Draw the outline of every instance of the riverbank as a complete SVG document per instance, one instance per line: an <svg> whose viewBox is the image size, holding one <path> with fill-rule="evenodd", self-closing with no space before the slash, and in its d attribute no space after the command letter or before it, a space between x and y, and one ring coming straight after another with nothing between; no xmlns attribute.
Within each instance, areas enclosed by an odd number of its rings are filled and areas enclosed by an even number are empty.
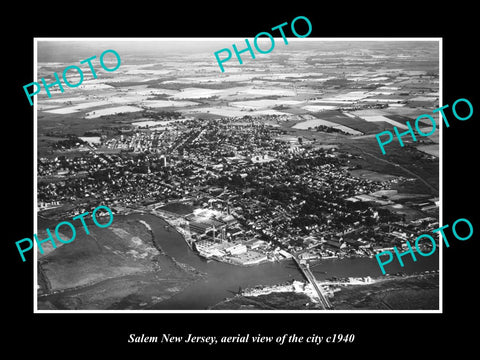
<svg viewBox="0 0 480 360"><path fill-rule="evenodd" d="M190 241L188 241L191 237L190 233L181 227L186 224L180 220L177 216L171 215L164 211L156 210L153 209L148 212L152 215L160 219L167 223L169 227L178 233L183 239L188 247L192 250L194 250L192 246Z"/></svg>
<svg viewBox="0 0 480 360"><path fill-rule="evenodd" d="M154 241L154 232L148 222L123 216L116 216L115 224L106 229L92 228L89 235L79 233L75 242L59 248L38 261L39 277L38 310L64 309L68 310L81 309L136 309L147 308L172 297L204 276L194 268L178 262L163 251L159 241Z"/></svg>
<svg viewBox="0 0 480 360"><path fill-rule="evenodd" d="M199 250L193 245L194 243L191 239L191 235L189 231L185 229L186 225L186 221L175 215L163 211L155 210L151 210L150 214L166 222L168 226L178 233L190 249L206 261L216 261L236 266L247 267L256 266L261 264L283 260L272 256L270 253L265 253L257 251L251 251L249 250L242 254L237 256L229 255L225 254L224 256L216 255L208 255ZM226 242L218 244L211 242L216 246L218 246L220 251L217 253L222 253L224 247L235 245ZM249 261L244 258L253 254L258 260Z"/></svg>
<svg viewBox="0 0 480 360"><path fill-rule="evenodd" d="M318 283L325 291L335 310L438 310L439 304L439 280L438 271L428 271L418 274L404 275L393 275L376 278L352 278L339 281L323 281ZM243 290L234 296L214 305L209 309L216 310L283 310L288 302L288 309L295 310L321 310L317 296L311 284L300 281L292 281L287 283L270 286L259 286Z"/></svg>
<svg viewBox="0 0 480 360"><path fill-rule="evenodd" d="M307 282L297 281L299 280L294 280L288 283L270 286L258 286L254 288L244 290L240 295L244 297L257 297L267 295L274 293L285 293L292 292L296 294L302 294L306 295L310 299L312 303L318 303L318 298L316 294L315 290L311 284Z"/></svg>
<svg viewBox="0 0 480 360"><path fill-rule="evenodd" d="M248 267L230 264L218 261L208 261L192 250L186 243L184 238L176 231L166 229L167 221L150 213L134 218L146 220L151 225L155 234L155 238L160 240L163 250L181 263L187 264L206 274L205 280L197 283L178 294L172 299L158 305L155 309L184 309L195 310L216 309L215 305L231 298L240 288L245 289L254 288L258 286L272 286L289 283L294 280L304 281L305 279L291 259L279 262L273 262ZM374 279L383 278L375 258L331 258L311 262L310 267L318 282L351 277L359 278L370 277ZM316 309L316 304L305 294L294 294L286 298L283 293L277 292L266 297L277 296L279 304L283 300L283 305L273 304L264 308L299 309ZM404 268L397 264L392 265L392 273L402 272L410 274L439 269L438 257L433 255L427 258L423 258L416 262L406 262ZM256 308L253 303L244 308ZM259 296L253 300L262 308L258 303ZM224 309L230 309L227 305ZM237 309L234 305L232 309Z"/></svg>
<svg viewBox="0 0 480 360"><path fill-rule="evenodd" d="M54 271L61 278L64 272L81 280L85 274L96 271L95 266L89 266L92 262L98 266L99 275L104 271L115 271L128 260L133 267L145 263L159 266L150 271L107 277L81 288L73 289L71 282L62 294L52 294L39 298L39 308L48 309L101 309L196 310L204 310L212 308L235 295L239 290L290 283L295 280L304 282L305 279L291 259L278 262L270 262L253 266L240 266L217 261L208 262L190 248L183 237L162 218L147 212L136 212L129 215L116 215L113 227L127 225L124 240L108 235L104 237L100 232L109 231L110 227L105 229L100 229L88 239L80 238L72 243L55 250ZM333 278L358 277L380 278L381 274L376 259L362 258L352 259L328 259L311 262L310 267L319 283ZM318 309L316 304L304 293L271 292L271 294L248 298L248 304L241 308L250 309L279 309L284 310L307 309ZM397 264L392 265L392 273L403 271L407 273L416 273L427 270L438 269L438 258L433 255L410 263L405 259L405 268ZM156 257L142 257L143 252L139 252L132 240L135 236L139 238L155 252ZM66 261L71 261L70 268L68 263L58 266L57 261L64 259L61 251L73 251ZM132 233L127 227L133 224L140 233ZM271 303L262 304L262 300L265 296L271 299ZM224 309L239 309L234 304L238 299ZM137 254L128 250L137 250Z"/></svg>
<svg viewBox="0 0 480 360"><path fill-rule="evenodd" d="M373 284L364 286L350 286L340 287L339 290L331 300L333 306L338 310L438 310L440 301L439 280L439 271L429 271L418 274L398 276L392 276L381 278Z"/></svg>
<svg viewBox="0 0 480 360"><path fill-rule="evenodd" d="M232 256L226 254L222 256L207 254L197 250L194 245L189 230L186 230L187 226L187 221L177 214L162 210L154 209L147 209L137 213L148 213L160 219L168 224L169 229L176 231L190 249L196 254L207 261L217 261L235 266L246 267L257 266L261 264L288 261L289 257L282 255L280 250L273 250L253 251L249 250L244 255ZM340 260L345 259L368 258L373 258L375 255L363 253L341 254L343 253L326 255L306 256L304 252L303 258L310 261L320 261L330 259L336 259ZM241 258L250 253L256 253L255 256L260 257L264 257L258 261L246 261ZM221 253L223 248L222 244L217 244ZM305 250L308 252L311 248Z"/></svg>

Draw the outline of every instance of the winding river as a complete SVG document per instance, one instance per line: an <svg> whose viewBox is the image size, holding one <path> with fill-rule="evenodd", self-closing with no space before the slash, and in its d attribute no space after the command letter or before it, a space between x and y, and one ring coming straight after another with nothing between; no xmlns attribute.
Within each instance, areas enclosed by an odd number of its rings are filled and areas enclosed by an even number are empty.
<svg viewBox="0 0 480 360"><path fill-rule="evenodd" d="M168 300L156 305L155 309L172 310L200 310L205 309L231 296L240 289L260 285L270 285L284 283L293 279L304 280L302 275L292 260L273 263L267 263L250 267L242 267L215 261L208 262L199 256L188 247L182 236L172 228L162 219L156 216L148 214L131 214L127 218L147 221L150 226L154 236L154 240L163 250L167 254L173 257L179 262L187 264L206 274L206 279L197 282ZM334 277L365 276L377 277L382 276L380 269L375 258L354 258L352 259L325 259L311 265L312 271L318 280ZM430 270L437 270L439 266L438 251L430 257L417 256L417 263L407 256L403 258L405 264L403 268L395 261L385 267L390 274L402 271L408 274Z"/></svg>

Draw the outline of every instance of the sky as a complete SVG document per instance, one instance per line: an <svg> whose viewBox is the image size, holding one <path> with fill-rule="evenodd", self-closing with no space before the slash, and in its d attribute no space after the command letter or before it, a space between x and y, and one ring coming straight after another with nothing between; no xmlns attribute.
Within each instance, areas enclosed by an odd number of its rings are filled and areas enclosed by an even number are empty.
<svg viewBox="0 0 480 360"><path fill-rule="evenodd" d="M191 38L130 38L120 40L116 38L106 39L87 38L77 39L60 38L56 41L39 38L37 45L39 62L77 63L94 55L99 57L102 52L109 49L117 51L121 57L134 55L137 59L173 55L205 54L213 57L214 52L228 47L233 53L232 44L236 44L239 50L246 49L245 38L201 38L197 39ZM438 56L438 43L434 41L425 42L411 41L370 41L340 40L331 38L327 41L318 38L294 39L288 38L289 45L284 44L283 38L275 38L275 46L271 53L277 50L287 51L304 50L314 48L321 50L337 51L341 50L364 49L374 51L380 49L384 50L390 48L391 52L399 48L417 51L432 51L434 56ZM260 48L269 49L267 45L260 45ZM253 48L253 38L249 40ZM268 37L264 40L269 42Z"/></svg>

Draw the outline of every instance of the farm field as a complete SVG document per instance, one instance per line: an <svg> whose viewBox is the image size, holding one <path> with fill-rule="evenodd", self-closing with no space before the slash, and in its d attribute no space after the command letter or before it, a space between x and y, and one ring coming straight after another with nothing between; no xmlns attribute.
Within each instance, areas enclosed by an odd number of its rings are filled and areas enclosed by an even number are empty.
<svg viewBox="0 0 480 360"><path fill-rule="evenodd" d="M132 112L141 111L142 109L138 107L130 106L118 106L120 107L115 107L102 109L87 113L85 118L91 118L89 119L95 118L106 115L118 114L119 113Z"/></svg>
<svg viewBox="0 0 480 360"><path fill-rule="evenodd" d="M283 112L271 109L259 110L248 110L248 111L235 107L217 106L219 107L198 107L191 109L185 109L184 112L189 114L196 113L208 113L213 114L218 116L231 117L242 117L246 115L252 116L273 115L285 115L285 113Z"/></svg>
<svg viewBox="0 0 480 360"><path fill-rule="evenodd" d="M314 119L298 123L291 128L306 130L305 129L313 128L313 127L321 125L326 126L340 130L353 135L362 135L362 133L360 132L345 126L336 124L335 123L320 119Z"/></svg>
<svg viewBox="0 0 480 360"><path fill-rule="evenodd" d="M231 40L205 41L199 38L187 42L173 40L153 41L130 47L118 42L113 45L125 46L122 65L114 73L99 69L96 80L86 75L83 85L60 92L58 86L52 86L52 98L43 93L33 99L37 106L37 171L40 229L102 204L111 205L116 217L111 227L94 229L88 236L80 233L76 242L47 251L39 260L42 309L113 309L208 308L252 280L250 275L241 283L237 274L259 269L258 285L281 282L297 270L283 268L285 262L273 262L249 270L216 260L208 262L191 252L179 236L188 230L196 233L186 242L219 237L234 244L262 238L258 251L275 261L279 249L298 254L317 241L320 256L338 256L339 267L355 271L349 260L359 254L360 239L355 246L318 241L343 234L361 239L372 250L395 243L387 228L420 228L435 223L439 210L440 156L439 131L415 143L406 135L404 147L392 140L384 156L374 135L395 127L404 132L421 114L430 114L438 105L440 89L440 44L435 41L373 41L308 39L276 47L275 53L238 63L233 56L222 73L212 54ZM393 308L430 308L435 305L435 288L417 292L415 285L432 285L428 282L394 280L386 286L372 284L369 291L395 290L396 297L352 291L347 288L336 294L338 307L351 308L354 297L359 308L375 309L387 303ZM178 219L176 232L161 219L151 218L154 230L137 220L156 207L170 208L175 201L209 213L227 213L221 228L212 220L213 229L187 224L188 218ZM52 83L51 75L83 57L57 44L56 51L43 50L38 58L39 74ZM296 307L279 296L279 309ZM97 53L100 45L91 40L88 53ZM423 118L421 128L430 131L431 123ZM197 297L203 290L206 294L197 305ZM210 300L214 286L218 299ZM414 299L402 302L406 292ZM73 73L69 81L80 80Z"/></svg>

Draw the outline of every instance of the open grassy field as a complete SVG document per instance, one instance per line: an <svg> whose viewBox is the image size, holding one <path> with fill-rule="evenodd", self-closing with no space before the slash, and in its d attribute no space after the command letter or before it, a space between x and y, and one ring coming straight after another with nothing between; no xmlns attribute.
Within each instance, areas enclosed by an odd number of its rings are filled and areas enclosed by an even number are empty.
<svg viewBox="0 0 480 360"><path fill-rule="evenodd" d="M307 309L307 304L310 304L314 307L311 300L307 295L291 292L275 293L275 292L267 295L251 296L239 296L228 299L215 305L210 308L212 310L303 310Z"/></svg>
<svg viewBox="0 0 480 360"><path fill-rule="evenodd" d="M336 292L330 300L335 310L435 310L439 308L439 281L438 274L422 274L405 277L393 277L368 285L357 285L341 286L341 291ZM292 292L273 292L267 295L251 296L236 296L225 300L210 308L213 310L298 310L319 309L306 294Z"/></svg>
<svg viewBox="0 0 480 360"><path fill-rule="evenodd" d="M391 180L396 178L396 176L388 174L380 173L369 170L363 169L359 169L357 170L352 170L351 169L350 174L356 177L368 179L374 181L382 181L380 182Z"/></svg>
<svg viewBox="0 0 480 360"><path fill-rule="evenodd" d="M351 128L365 134L376 133L379 129L378 124L369 122L357 117L353 118L344 114L344 113L338 110L333 110L331 111L325 111L318 113L313 113L314 116L318 118Z"/></svg>
<svg viewBox="0 0 480 360"><path fill-rule="evenodd" d="M160 249L156 248L149 230L140 222L123 218L116 218L115 223L107 228L102 229L86 222L91 234L86 236L81 224L74 241L57 248L39 259L40 284L44 294L50 294L39 298L39 309L53 308L82 309L136 308L153 304L171 297L200 276L196 273L185 270L169 257L164 255Z"/></svg>
<svg viewBox="0 0 480 360"><path fill-rule="evenodd" d="M341 287L341 291L335 293L334 297L331 301L336 310L435 310L439 308L439 279L438 274L434 275L429 274L427 275L421 275L404 278L397 278L383 281L369 285Z"/></svg>
<svg viewBox="0 0 480 360"><path fill-rule="evenodd" d="M91 119L100 117L106 115L113 115L121 113L134 112L142 111L143 109L138 107L130 106L119 106L117 107L111 107L103 109L93 111L89 112L85 115L85 118Z"/></svg>
<svg viewBox="0 0 480 360"><path fill-rule="evenodd" d="M420 153L414 147L402 148L396 141L388 145L386 156L382 154L375 137L370 137L364 137L352 138L339 144L343 150L361 157L351 161L353 165L358 165L363 169L374 171L383 174L387 174L415 179L417 181L398 184L397 188L400 192L415 193L427 193L438 197L439 181L439 166L438 161L425 160L420 157Z"/></svg>
<svg viewBox="0 0 480 360"><path fill-rule="evenodd" d="M113 277L141 272L154 269L152 259L160 253L154 248L151 236L145 227L139 223L129 222L117 222L109 227L104 229L97 228L94 224L89 225L90 235L86 235L81 226L77 230L77 237L73 242L63 245L45 256L41 257L40 264L50 283L51 290L61 290L95 283ZM66 240L71 236L65 236ZM110 266L105 266L106 262Z"/></svg>
<svg viewBox="0 0 480 360"><path fill-rule="evenodd" d="M423 145L417 146L417 148L418 150L434 156L439 157L439 148L438 144L432 144L430 145Z"/></svg>
<svg viewBox="0 0 480 360"><path fill-rule="evenodd" d="M320 125L329 127L334 128L353 135L362 135L363 133L345 126L336 124L325 120L319 119L310 119L312 120L307 120L303 122L298 123L293 126L293 128L300 129L304 129L313 128Z"/></svg>

